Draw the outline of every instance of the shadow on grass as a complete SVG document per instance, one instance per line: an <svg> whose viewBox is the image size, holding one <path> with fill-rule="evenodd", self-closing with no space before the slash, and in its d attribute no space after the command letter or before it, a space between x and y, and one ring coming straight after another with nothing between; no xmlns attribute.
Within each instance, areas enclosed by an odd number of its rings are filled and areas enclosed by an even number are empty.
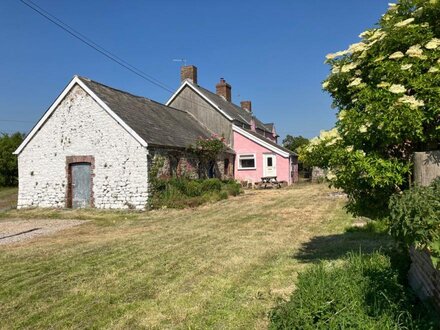
<svg viewBox="0 0 440 330"><path fill-rule="evenodd" d="M310 241L303 243L293 257L296 259L307 262L318 262L321 260L335 260L344 256L351 251L361 251L366 254L379 250L389 250L394 245L392 239L386 234L386 228L381 224L373 223L369 223L363 227L352 227L347 229L344 233L324 236L319 236L313 237Z"/></svg>
<svg viewBox="0 0 440 330"><path fill-rule="evenodd" d="M354 312L360 314L367 313L366 321L371 316L375 319L383 315L392 319L397 319L397 324L404 325L408 329L438 329L435 325L440 324L440 319L433 308L429 303L421 303L412 290L410 290L407 281L407 275L410 263L410 258L406 249L400 249L388 234L386 226L380 222L369 222L363 227L350 227L344 233L325 236L317 236L302 245L292 257L298 260L316 264L300 276L298 288L293 294L289 302L282 305L272 315L272 323L276 324L279 311L288 313L282 315L284 323L298 319L298 310L295 305L297 300L312 295L310 302L299 302L301 306L312 306L304 310L313 317L320 317L323 307L332 309L328 302L335 302L344 307L336 312L331 310L329 315L335 315L350 305L351 301L345 299L345 293L358 292L352 290L354 285L364 282L364 288L360 297L353 296L353 300L358 297L360 305L366 311L360 310ZM322 265L321 261L332 261L339 259L346 262L330 270ZM382 257L389 258L389 267L376 262L383 262ZM339 319L345 321L350 317L359 320L348 312L346 320L342 315ZM317 293L323 293L325 297L317 298ZM318 300L318 305L313 305L314 300Z"/></svg>

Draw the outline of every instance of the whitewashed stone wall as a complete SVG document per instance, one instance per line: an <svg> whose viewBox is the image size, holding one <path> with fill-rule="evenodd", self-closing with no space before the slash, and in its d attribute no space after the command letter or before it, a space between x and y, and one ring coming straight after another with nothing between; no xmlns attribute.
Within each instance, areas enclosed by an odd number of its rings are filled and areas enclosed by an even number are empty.
<svg viewBox="0 0 440 330"><path fill-rule="evenodd" d="M148 164L147 157L148 151L143 147L81 88L77 85L67 95L40 130L24 149L18 157L19 173L19 185L18 208L33 207L65 207L67 187L66 156L93 156L95 160L93 187L94 206L98 208L115 209L129 208L144 209L147 203L148 195Z"/></svg>

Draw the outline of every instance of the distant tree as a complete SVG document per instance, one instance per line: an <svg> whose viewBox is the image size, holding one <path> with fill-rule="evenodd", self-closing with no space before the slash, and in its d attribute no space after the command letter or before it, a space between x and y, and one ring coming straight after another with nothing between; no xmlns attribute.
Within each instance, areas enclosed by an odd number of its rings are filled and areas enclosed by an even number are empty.
<svg viewBox="0 0 440 330"><path fill-rule="evenodd" d="M18 132L10 135L4 133L0 135L0 186L14 186L18 184L18 174L17 157L13 153L22 142L24 138L24 134Z"/></svg>
<svg viewBox="0 0 440 330"><path fill-rule="evenodd" d="M304 146L309 144L309 140L306 138L301 136L295 136L287 135L283 141L282 142L283 146L288 149L294 152L298 152L300 147Z"/></svg>

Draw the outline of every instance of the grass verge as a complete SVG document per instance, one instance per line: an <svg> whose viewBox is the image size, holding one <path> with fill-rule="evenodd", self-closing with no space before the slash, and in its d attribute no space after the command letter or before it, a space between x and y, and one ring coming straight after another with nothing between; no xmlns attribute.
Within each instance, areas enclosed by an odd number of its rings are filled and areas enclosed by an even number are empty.
<svg viewBox="0 0 440 330"><path fill-rule="evenodd" d="M422 304L407 287L406 276L408 262L401 262L408 258L392 249L387 251L376 251L370 254L365 254L361 252L351 252L337 262L322 262L301 273L298 278L297 288L288 301L280 304L270 314L271 323L269 329L436 329L439 320L432 311Z"/></svg>

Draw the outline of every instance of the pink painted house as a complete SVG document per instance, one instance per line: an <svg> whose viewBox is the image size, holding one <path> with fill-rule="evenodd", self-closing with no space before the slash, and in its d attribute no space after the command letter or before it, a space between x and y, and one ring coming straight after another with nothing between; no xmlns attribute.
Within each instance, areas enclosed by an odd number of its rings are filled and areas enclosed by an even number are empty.
<svg viewBox="0 0 440 330"><path fill-rule="evenodd" d="M231 86L222 77L216 87L215 94L197 84L197 67L190 65L181 68L181 85L168 101L166 105L188 112L213 134L223 135L228 146L235 153L234 162L230 164L225 162L224 173L233 173L234 179L254 184L261 181L263 177L273 177L288 184L292 184L298 180L297 155L277 143L278 136L273 123L264 123L257 118L252 111L252 101L242 101L239 106L232 102Z"/></svg>

